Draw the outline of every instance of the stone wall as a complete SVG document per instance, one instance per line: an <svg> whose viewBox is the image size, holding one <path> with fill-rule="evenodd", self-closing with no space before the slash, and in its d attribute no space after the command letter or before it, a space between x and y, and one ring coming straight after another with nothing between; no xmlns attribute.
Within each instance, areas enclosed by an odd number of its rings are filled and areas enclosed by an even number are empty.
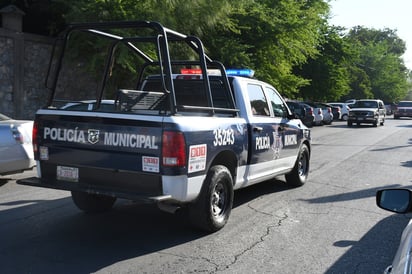
<svg viewBox="0 0 412 274"><path fill-rule="evenodd" d="M13 99L14 69L14 58L13 56L14 40L8 37L0 36L0 113L7 115L14 115L14 110Z"/></svg>
<svg viewBox="0 0 412 274"><path fill-rule="evenodd" d="M53 43L53 39L46 37L9 30L0 27L0 113L18 119L33 119L35 114L36 110L45 105L48 97L48 92L45 86L45 81Z"/></svg>

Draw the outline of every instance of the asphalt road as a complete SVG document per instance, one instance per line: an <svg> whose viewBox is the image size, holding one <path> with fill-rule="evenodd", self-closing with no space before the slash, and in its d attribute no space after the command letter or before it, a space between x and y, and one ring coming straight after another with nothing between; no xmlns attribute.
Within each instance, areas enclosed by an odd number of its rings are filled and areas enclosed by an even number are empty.
<svg viewBox="0 0 412 274"><path fill-rule="evenodd" d="M386 187L412 186L412 119L394 120L389 118L384 126L375 128L367 126L348 128L344 122L336 122L329 126L316 127L312 128L313 146L310 175L307 184L299 188L286 188L283 178L266 182L235 192L234 209L227 225L219 233L205 234L192 229L183 215L173 215L159 211L155 206L137 204L119 200L111 212L97 215L86 215L79 211L73 204L67 192L16 185L15 179L33 175L34 171L0 177L0 273L220 273L381 273L393 258L403 229L412 215L395 215L377 208L375 201L376 190Z"/></svg>

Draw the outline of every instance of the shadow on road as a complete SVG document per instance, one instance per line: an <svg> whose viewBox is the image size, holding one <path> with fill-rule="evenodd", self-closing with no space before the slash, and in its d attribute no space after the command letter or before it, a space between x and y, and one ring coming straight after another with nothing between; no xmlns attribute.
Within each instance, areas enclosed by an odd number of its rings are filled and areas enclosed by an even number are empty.
<svg viewBox="0 0 412 274"><path fill-rule="evenodd" d="M155 205L147 204L138 204L123 200L117 201L114 208L110 212L94 215L83 214L73 204L70 197L48 201L33 200L17 201L12 203L0 204L0 208L4 206L14 207L0 211L0 267L2 273L91 273L125 260L132 259L138 259L146 254L157 252L204 237L217 237L193 229L184 214L170 214L162 212ZM265 194L278 192L288 189L282 181L269 181L251 187L246 191L236 191L235 195L234 208Z"/></svg>
<svg viewBox="0 0 412 274"><path fill-rule="evenodd" d="M303 199L301 200L310 203L318 203L316 204L325 203L332 203L349 201L367 198L372 197L374 197L379 189L386 188L392 188L405 187L405 186L398 184L394 184L390 185L386 185L385 187L375 187L351 192L341 193L334 195L332 195L310 199ZM412 186L408 188L412 188Z"/></svg>
<svg viewBox="0 0 412 274"><path fill-rule="evenodd" d="M334 243L335 246L345 248L350 247L348 251L335 262L330 268L325 271L326 274L351 273L382 273L387 266L391 264L397 249L401 236L403 230L409 221L409 217L401 215L392 215L380 221L364 235L361 239L357 241L342 239Z"/></svg>
<svg viewBox="0 0 412 274"><path fill-rule="evenodd" d="M403 215L394 214L380 221L365 234L361 239L357 241L345 239L341 239L335 242L333 246L350 249L332 265L325 273L329 274L352 273L382 273L385 268L390 265L396 252L401 236L403 230L408 223L411 216L409 214ZM322 197L302 200L306 202L319 204L326 203L334 204L342 202L373 197L376 195L376 191L383 188L395 188L402 187L411 188L411 186L406 186L397 184L393 184L382 187L377 187Z"/></svg>

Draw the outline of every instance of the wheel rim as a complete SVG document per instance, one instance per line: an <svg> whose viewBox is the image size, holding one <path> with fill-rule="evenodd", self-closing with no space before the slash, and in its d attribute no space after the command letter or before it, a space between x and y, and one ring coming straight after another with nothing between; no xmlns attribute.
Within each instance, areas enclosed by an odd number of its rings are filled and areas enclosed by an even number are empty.
<svg viewBox="0 0 412 274"><path fill-rule="evenodd" d="M212 194L211 201L211 208L212 214L215 218L219 218L223 217L226 211L227 205L227 201L228 193L227 189L223 183L217 183L215 187Z"/></svg>
<svg viewBox="0 0 412 274"><path fill-rule="evenodd" d="M308 163L306 153L302 153L300 156L298 164L298 173L300 177L306 177L308 168Z"/></svg>

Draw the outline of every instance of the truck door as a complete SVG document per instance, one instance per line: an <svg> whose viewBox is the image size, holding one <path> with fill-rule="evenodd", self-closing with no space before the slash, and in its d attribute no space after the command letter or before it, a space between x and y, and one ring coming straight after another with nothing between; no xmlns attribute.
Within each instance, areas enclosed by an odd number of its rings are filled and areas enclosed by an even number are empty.
<svg viewBox="0 0 412 274"><path fill-rule="evenodd" d="M280 157L280 150L278 149L281 145L282 136L278 129L282 120L281 117L273 117L268 101L262 86L258 84L248 83L247 86L247 93L250 105L250 113L247 115L249 124L249 153L248 160L249 166L248 177L251 181L271 174L282 168L276 163Z"/></svg>
<svg viewBox="0 0 412 274"><path fill-rule="evenodd" d="M277 91L271 87L267 86L265 89L271 108L272 114L277 124L277 118L281 120L277 128L276 134L278 135L280 139L279 144L275 143L274 147L276 148L278 158L280 159L279 164L286 167L293 167L294 164L297 158L300 140L302 137L302 129L298 127L296 123L291 123L288 117L288 110L286 105Z"/></svg>

